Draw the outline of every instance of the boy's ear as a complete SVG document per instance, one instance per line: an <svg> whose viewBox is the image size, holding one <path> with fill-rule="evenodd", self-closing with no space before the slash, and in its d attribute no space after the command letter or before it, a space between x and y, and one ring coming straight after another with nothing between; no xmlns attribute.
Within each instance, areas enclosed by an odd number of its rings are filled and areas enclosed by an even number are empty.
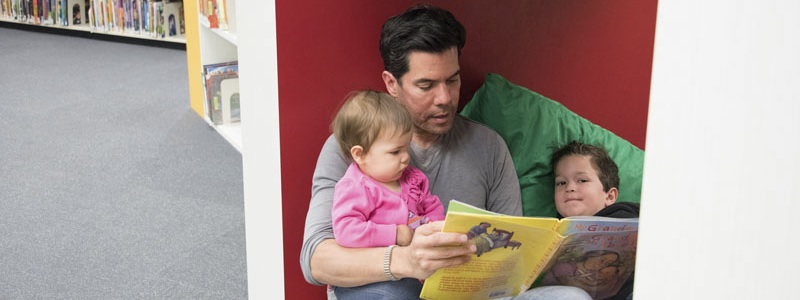
<svg viewBox="0 0 800 300"><path fill-rule="evenodd" d="M399 87L399 83L397 79L391 73L387 71L383 71L382 74L382 78L384 82L386 87L387 93L394 97L397 97L397 90Z"/></svg>
<svg viewBox="0 0 800 300"><path fill-rule="evenodd" d="M605 206L610 206L610 205L615 203L617 199L618 195L619 192L617 188L612 188L607 192L607 196L605 200Z"/></svg>
<svg viewBox="0 0 800 300"><path fill-rule="evenodd" d="M362 157L364 153L363 151L363 147L359 145L356 145L350 148L350 152L351 156L353 159L357 164L361 164L363 161L363 157Z"/></svg>

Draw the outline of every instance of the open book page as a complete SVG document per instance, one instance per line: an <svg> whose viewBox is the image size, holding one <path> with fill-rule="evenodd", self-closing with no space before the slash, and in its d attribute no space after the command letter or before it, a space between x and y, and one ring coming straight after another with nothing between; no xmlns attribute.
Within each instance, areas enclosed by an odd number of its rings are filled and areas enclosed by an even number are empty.
<svg viewBox="0 0 800 300"><path fill-rule="evenodd" d="M455 267L439 270L425 281L421 295L422 299L487 299L512 296L528 289L539 273L543 270L563 239L554 229L559 221L554 218L539 218L517 217L483 213L479 208L477 213L460 212L473 209L450 202L443 231L465 233L477 247L477 252L468 263Z"/></svg>
<svg viewBox="0 0 800 300"><path fill-rule="evenodd" d="M536 285L567 285L579 287L586 291L595 299L603 299L616 295L624 283L633 273L635 266L635 258L638 233L638 219L582 218L578 220L566 218L561 229L568 235L542 275Z"/></svg>

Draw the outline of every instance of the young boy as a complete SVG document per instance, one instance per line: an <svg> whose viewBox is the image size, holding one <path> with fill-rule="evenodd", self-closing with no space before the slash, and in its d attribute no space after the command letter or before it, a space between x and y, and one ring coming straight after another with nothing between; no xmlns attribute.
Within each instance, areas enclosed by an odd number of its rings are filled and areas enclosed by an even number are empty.
<svg viewBox="0 0 800 300"><path fill-rule="evenodd" d="M554 197L556 208L560 216L564 217L579 216L600 216L618 218L637 218L639 213L639 205L635 203L617 202L619 181L618 167L605 150L599 147L573 141L555 151L550 159L550 165L555 175L555 193ZM514 300L577 299L592 299L589 294L579 288L570 286L541 286L525 292L514 298ZM633 276L631 276L616 295L607 299L618 300L632 299L633 285Z"/></svg>
<svg viewBox="0 0 800 300"><path fill-rule="evenodd" d="M555 204L558 212L562 217L577 216L600 216L618 218L639 218L639 203L616 202L618 195L619 178L617 165L603 148L573 141L553 153L550 163L555 175ZM608 299L628 299L632 296L633 288L633 276L631 276L616 295Z"/></svg>

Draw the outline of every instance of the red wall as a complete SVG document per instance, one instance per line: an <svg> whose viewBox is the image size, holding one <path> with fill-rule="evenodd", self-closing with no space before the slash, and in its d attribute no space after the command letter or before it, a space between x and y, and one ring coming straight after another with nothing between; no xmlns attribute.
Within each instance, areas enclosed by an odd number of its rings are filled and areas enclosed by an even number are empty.
<svg viewBox="0 0 800 300"><path fill-rule="evenodd" d="M487 72L493 72L560 102L577 113L627 139L639 147L644 147L657 0L560 1L522 0L495 2L476 0L430 2L451 10L467 29L467 42L462 54L462 104L467 103ZM284 224L285 285L287 299L325 299L325 289L305 283L299 267L299 258L305 217L311 190L311 179L320 147L329 133L328 126L336 107L350 90L365 88L384 90L380 77L382 64L378 50L379 27L388 18L419 1L392 1L388 3L365 0L338 1L276 0Z"/></svg>

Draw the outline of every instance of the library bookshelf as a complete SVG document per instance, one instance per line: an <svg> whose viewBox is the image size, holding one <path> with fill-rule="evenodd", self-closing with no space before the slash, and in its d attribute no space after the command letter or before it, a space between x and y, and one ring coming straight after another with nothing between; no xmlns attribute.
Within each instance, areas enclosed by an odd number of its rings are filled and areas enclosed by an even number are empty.
<svg viewBox="0 0 800 300"><path fill-rule="evenodd" d="M185 0L186 21L187 27L186 46L189 77L190 101L192 109L206 120L221 135L240 152L242 151L242 133L240 119L238 115L231 121L220 116L222 103L231 99L214 99L221 93L219 83L211 84L214 75L209 73L209 66L231 64L237 67L234 71L235 75L230 77L238 77L238 43L235 13L236 0ZM238 102L238 83L236 83L236 92Z"/></svg>
<svg viewBox="0 0 800 300"><path fill-rule="evenodd" d="M183 2L178 0L13 0L0 0L0 26L30 30L110 40L118 40L136 44L149 44L181 49L185 47L185 33L186 25L184 15Z"/></svg>

